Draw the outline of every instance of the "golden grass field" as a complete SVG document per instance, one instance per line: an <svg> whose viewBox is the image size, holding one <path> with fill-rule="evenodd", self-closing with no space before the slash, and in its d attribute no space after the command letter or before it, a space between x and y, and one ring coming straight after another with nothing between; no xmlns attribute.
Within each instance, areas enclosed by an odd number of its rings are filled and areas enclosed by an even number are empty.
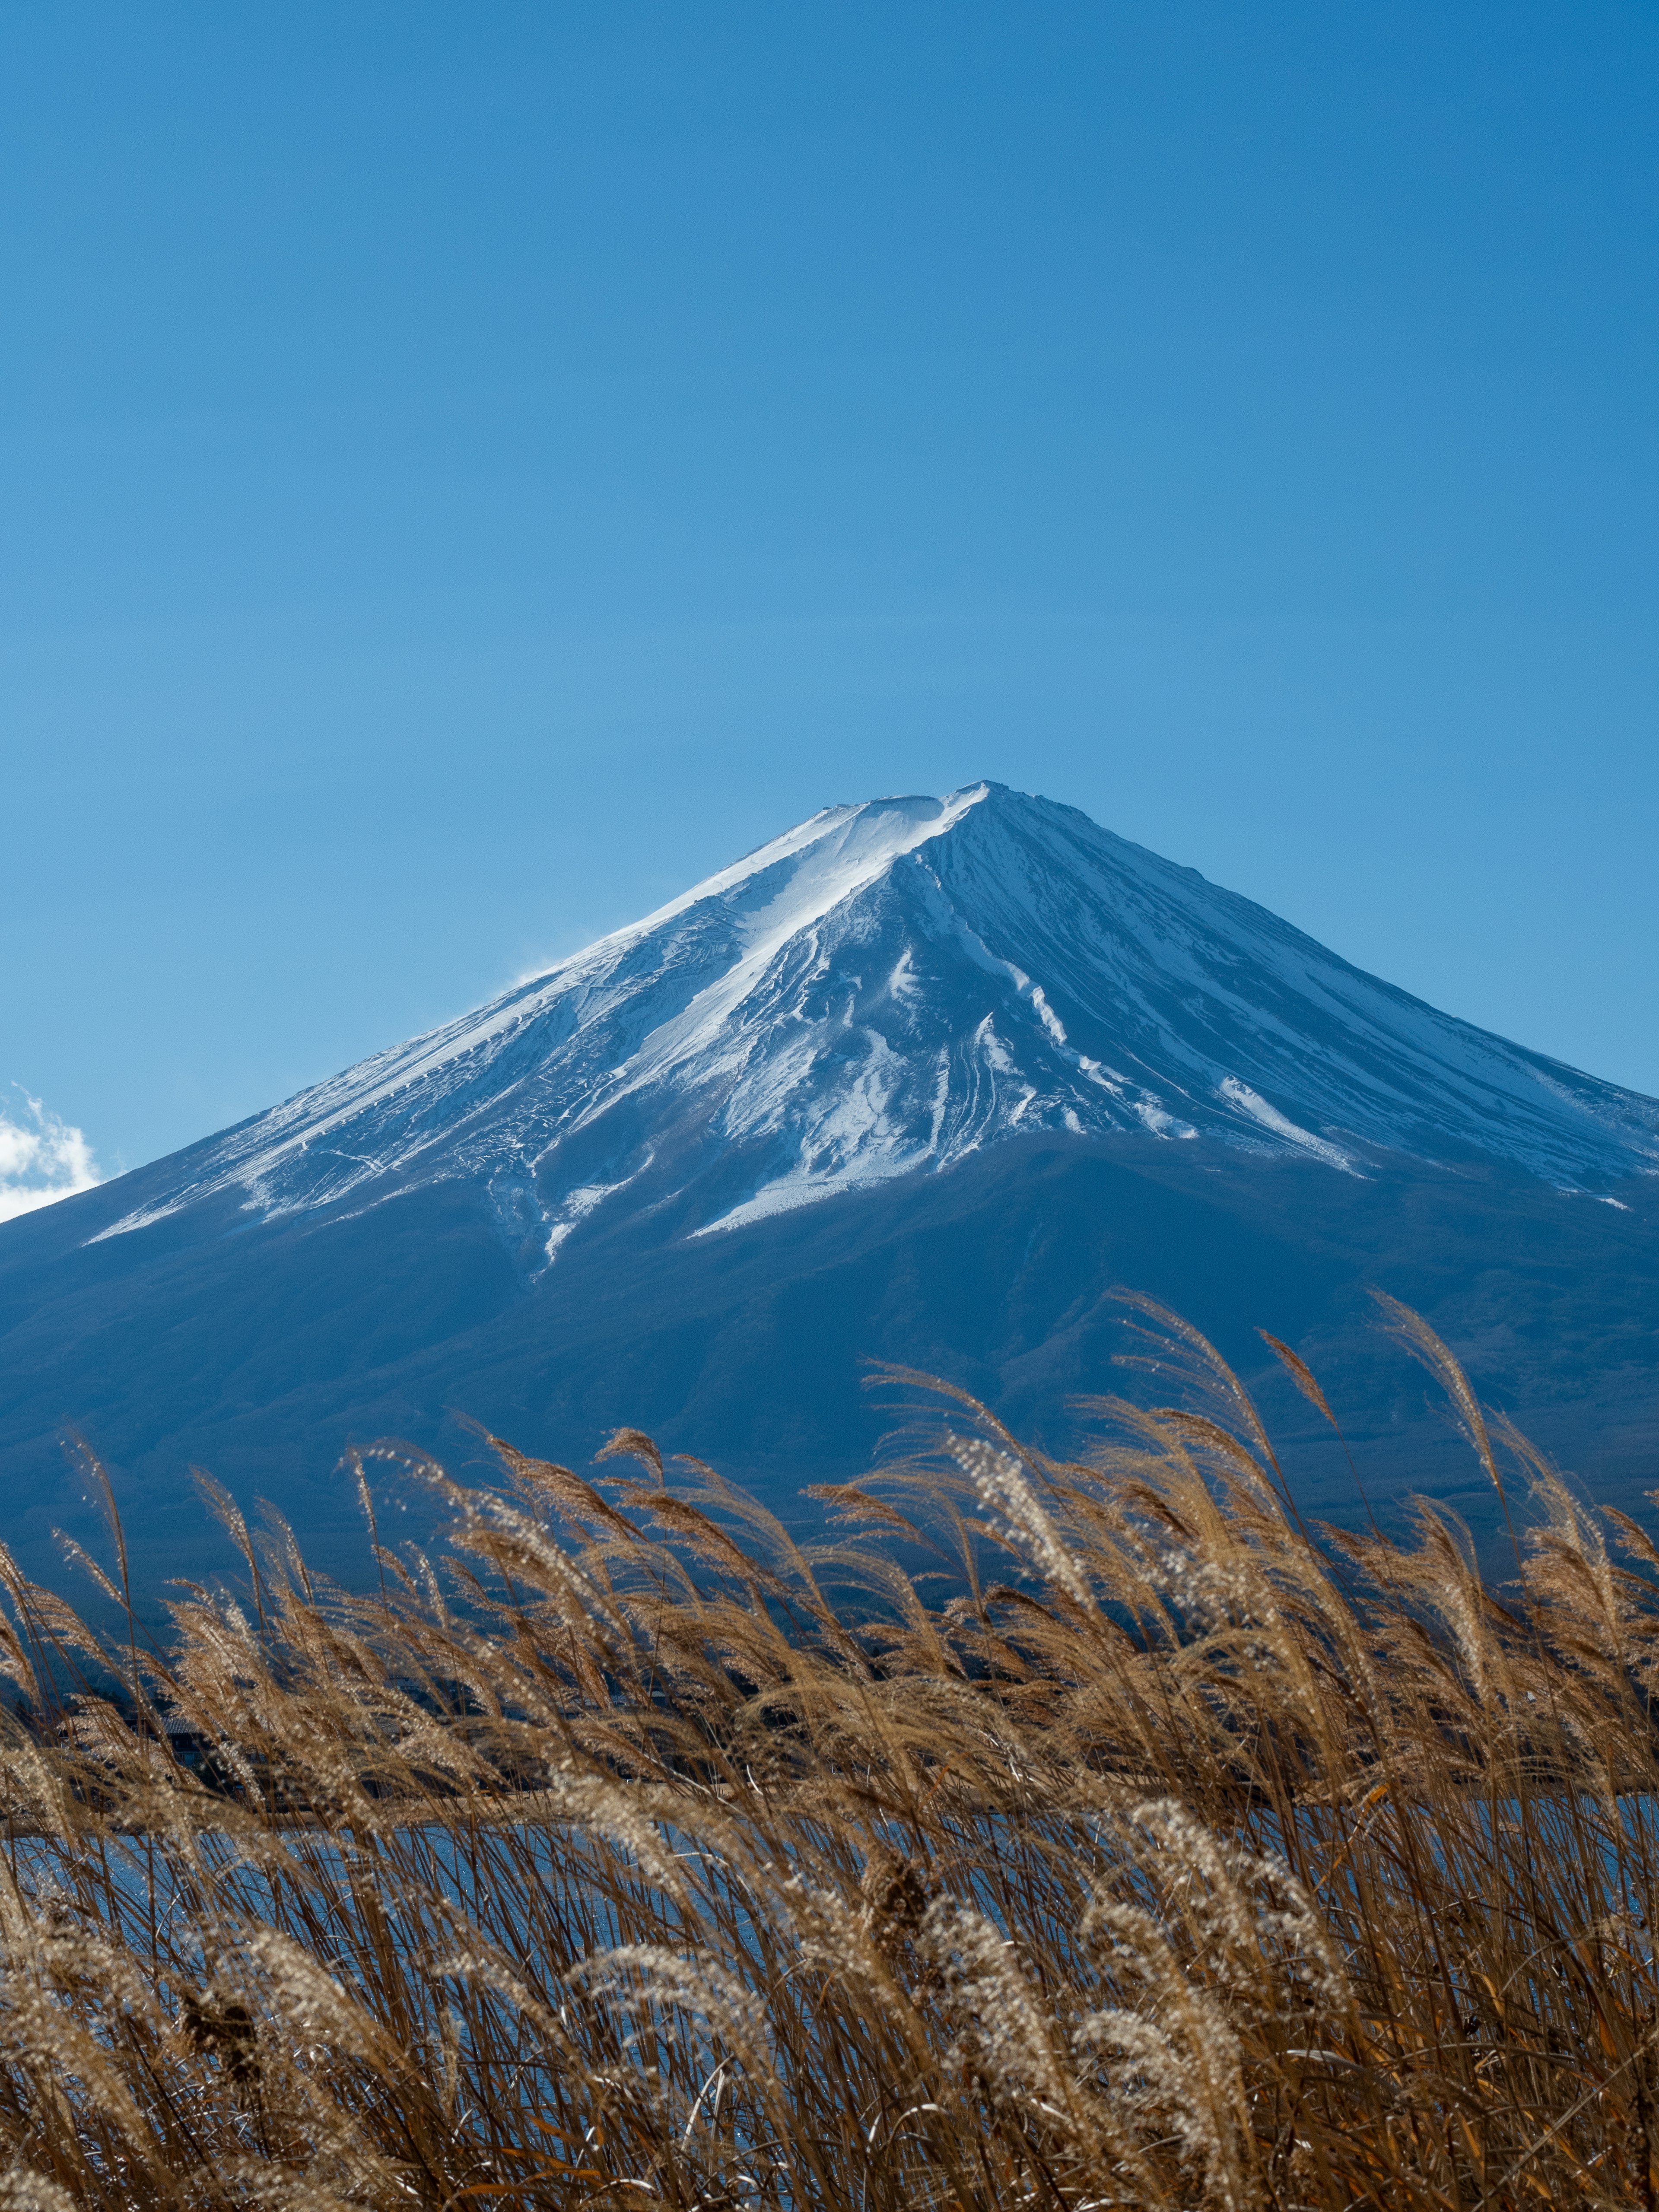
<svg viewBox="0 0 1659 2212"><path fill-rule="evenodd" d="M426 1466L453 1523L441 1555L384 1552L373 1597L319 1586L280 1523L258 1540L214 1493L247 1559L243 1597L177 1590L166 1644L100 1637L5 1559L4 1856L0 1871L0 2207L818 2207L885 2212L1002 2208L1653 2207L1659 2041L1652 1933L1659 1866L1659 1550L1632 1522L1589 1510L1514 1432L1486 1419L1449 1354L1401 1308L1387 1316L1433 1370L1513 1520L1514 1580L1486 1585L1455 1522L1425 1504L1402 1543L1303 1527L1249 1400L1201 1338L1150 1307L1138 1319L1164 1410L1100 1401L1089 1455L1064 1465L1023 1446L972 1401L948 1391L869 1486L828 1492L830 1534L806 1547L712 1472L625 1431L590 1480L500 1446L501 1484L468 1491ZM112 1553L101 1601L125 1601L124 1564Z"/></svg>

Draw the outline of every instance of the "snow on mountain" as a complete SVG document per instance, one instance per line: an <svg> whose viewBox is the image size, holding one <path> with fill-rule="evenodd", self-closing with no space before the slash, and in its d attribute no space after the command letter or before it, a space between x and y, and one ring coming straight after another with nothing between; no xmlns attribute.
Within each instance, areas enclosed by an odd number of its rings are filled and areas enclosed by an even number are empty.
<svg viewBox="0 0 1659 2212"><path fill-rule="evenodd" d="M942 798L902 798L829 808L652 914L455 1022L375 1056L181 1157L185 1175L101 1233L114 1237L229 1191L259 1218L324 1207L349 1216L420 1184L464 1177L484 1188L532 1273L605 1209L680 1200L698 1237L918 1170L943 1171L989 1145L1038 1130L1310 1157L1340 1175L1374 1175L1379 1149L1441 1160L1483 1152L1571 1189L1659 1170L1659 1106L1459 1022L1351 966L1263 909L1047 800L981 783Z"/></svg>

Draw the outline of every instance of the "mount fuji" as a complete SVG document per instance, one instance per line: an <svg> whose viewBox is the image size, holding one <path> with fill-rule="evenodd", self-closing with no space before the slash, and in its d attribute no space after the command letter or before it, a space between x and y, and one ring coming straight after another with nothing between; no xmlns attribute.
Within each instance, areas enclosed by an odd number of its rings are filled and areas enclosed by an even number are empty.
<svg viewBox="0 0 1659 2212"><path fill-rule="evenodd" d="M1471 1027L1353 968L1262 908L1048 800L980 783L952 794L830 807L659 909L482 1007L164 1161L0 1228L0 1533L32 1551L80 1510L55 1440L72 1423L117 1468L136 1551L176 1572L204 1567L213 1544L190 1501L189 1462L270 1492L325 1560L350 1548L337 1459L347 1440L394 1430L452 1459L476 1449L456 1417L471 1413L531 1449L584 1457L608 1427L634 1421L780 1495L866 1466L881 1419L859 1394L860 1354L937 1367L1058 1435L1068 1392L1110 1389L1115 1285L1154 1291L1257 1369L1256 1322L1320 1349L1346 1389L1361 1455L1381 1484L1459 1486L1413 1382L1359 1325L1370 1283L1424 1308L1504 1400L1571 1449L1604 1491L1659 1478L1658 1103ZM1307 1437L1305 1480L1316 1504L1334 1480L1324 1445Z"/></svg>

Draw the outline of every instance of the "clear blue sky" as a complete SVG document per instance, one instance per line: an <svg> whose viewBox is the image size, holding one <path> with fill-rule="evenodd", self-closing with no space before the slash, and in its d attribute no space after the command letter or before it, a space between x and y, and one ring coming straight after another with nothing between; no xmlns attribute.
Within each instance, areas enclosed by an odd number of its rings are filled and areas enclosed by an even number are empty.
<svg viewBox="0 0 1659 2212"><path fill-rule="evenodd" d="M468 1004L649 906L825 802L995 778L1047 793L1268 904L1347 956L1462 1015L1621 1081L1659 1092L1659 15L1650 5L1110 4L76 4L0 16L0 1071L83 1131L106 1170L172 1149Z"/></svg>

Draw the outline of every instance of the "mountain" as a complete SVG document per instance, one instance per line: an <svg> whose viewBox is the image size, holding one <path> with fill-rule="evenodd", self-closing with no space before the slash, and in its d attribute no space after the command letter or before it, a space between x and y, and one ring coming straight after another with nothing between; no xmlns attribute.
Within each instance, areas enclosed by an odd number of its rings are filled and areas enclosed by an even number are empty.
<svg viewBox="0 0 1659 2212"><path fill-rule="evenodd" d="M1385 1484L1444 1456L1404 1376L1357 1328L1368 1281L1417 1302L1479 1353L1516 1407L1564 1420L1605 1488L1641 1480L1659 1402L1655 1222L1659 1105L1455 1020L1351 966L1261 908L1049 801L982 783L949 795L830 807L649 915L452 1024L388 1051L173 1158L0 1229L0 1530L40 1550L46 1519L74 1513L53 1439L73 1422L120 1470L140 1550L186 1564L211 1547L185 1480L188 1460L266 1487L330 1554L348 1541L334 1462L347 1437L395 1429L453 1456L471 1412L534 1449L585 1457L606 1426L636 1420L777 1492L859 1469L880 1425L857 1393L861 1354L929 1363L1054 1427L1068 1389L1111 1388L1112 1285L1152 1288L1257 1364L1251 1322L1319 1338L1356 1394L1355 1425ZM1331 1479L1310 1439L1314 1489Z"/></svg>
<svg viewBox="0 0 1659 2212"><path fill-rule="evenodd" d="M702 1236L921 1171L939 1173L1017 1133L1147 1134L1162 1142L1207 1139L1261 1153L1301 1152L1352 1175L1377 1146L1430 1158L1480 1152L1567 1186L1601 1188L1638 1170L1659 1170L1659 1105L1474 1030L1353 969L1260 908L1101 829L1075 810L984 783L940 799L906 799L828 809L658 911L450 1025L386 1052L185 1155L101 1236L128 1235L230 1190L258 1218L379 1203L421 1183L459 1180L481 1188L532 1280L595 1214L667 1202Z"/></svg>

